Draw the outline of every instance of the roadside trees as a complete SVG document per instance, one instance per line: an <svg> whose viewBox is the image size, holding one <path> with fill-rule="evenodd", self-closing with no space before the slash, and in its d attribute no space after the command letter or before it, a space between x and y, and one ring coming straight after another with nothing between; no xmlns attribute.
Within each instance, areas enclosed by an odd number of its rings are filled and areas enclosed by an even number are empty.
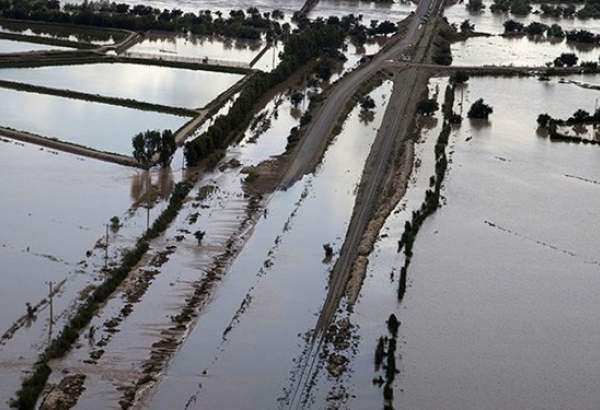
<svg viewBox="0 0 600 410"><path fill-rule="evenodd" d="M434 99L427 99L420 101L417 106L417 112L422 115L426 116L430 116L431 115L439 109L439 105L437 101Z"/></svg>

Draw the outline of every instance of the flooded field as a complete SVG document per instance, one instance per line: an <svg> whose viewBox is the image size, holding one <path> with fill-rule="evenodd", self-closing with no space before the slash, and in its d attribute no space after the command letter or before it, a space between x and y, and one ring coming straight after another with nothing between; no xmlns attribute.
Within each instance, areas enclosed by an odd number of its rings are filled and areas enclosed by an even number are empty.
<svg viewBox="0 0 600 410"><path fill-rule="evenodd" d="M144 4L160 9L171 9L175 8L183 10L185 12L197 12L200 10L209 10L213 11L220 10L225 13L231 10L245 10L250 7L255 7L262 11L271 11L277 8L290 16L294 12L300 9L305 2L302 0L261 0L257 1L247 0L235 0L226 2L222 0L145 0ZM122 3L133 5L139 4L139 0L123 0ZM84 0L68 0L69 3L77 4L81 4Z"/></svg>
<svg viewBox="0 0 600 410"><path fill-rule="evenodd" d="M0 88L0 126L12 128L87 146L102 151L114 152L131 156L132 149L131 140L136 133L150 129L167 129L176 130L189 119L184 117L139 110L54 96L23 92Z"/></svg>
<svg viewBox="0 0 600 410"><path fill-rule="evenodd" d="M199 58L211 60L244 63L249 63L260 51L264 45L261 41L251 41L224 39L209 37L202 37L190 35L186 36L175 36L162 33L152 33L141 42L128 49L128 52L137 53L145 53L154 54L158 56L174 56Z"/></svg>
<svg viewBox="0 0 600 410"><path fill-rule="evenodd" d="M150 348L172 324L171 317L179 312L197 283L204 280L216 257L223 252L227 243L240 241L252 231L239 233L240 226L246 217L248 201L242 189L243 167L256 164L284 152L290 128L297 124L303 108L292 106L287 97L282 95L274 98L260 114L261 123L248 130L243 140L229 151L222 163L227 164L233 160L240 161L240 166L218 168L213 172L206 173L197 184L176 220L163 236L152 243L152 251L140 268L156 272L144 296L135 301L133 311L119 327L119 333L114 335L103 330L103 323L118 315L125 300L131 300L127 293L119 291L93 323L99 329L97 339L106 341L103 358L97 358L98 366L87 366L90 355L99 348L86 343L83 348L75 351L57 366L74 371L84 371L90 379L86 392L81 398L77 408L86 409L105 408L107 402L116 403L120 398L119 388L132 382L135 377L142 377L138 371L148 357ZM207 234L200 245L191 233L199 229ZM152 262L155 256L167 251L166 260L159 264ZM201 196L198 192L214 186L208 195ZM225 316L221 315L220 320L230 320Z"/></svg>
<svg viewBox="0 0 600 410"><path fill-rule="evenodd" d="M354 195L370 145L383 115L383 110L378 110L370 124L361 123L359 109L355 109L346 122L345 128L329 149L318 171L284 192L278 192L268 201L268 215L258 223L252 236L229 270L208 310L202 313L195 327L168 370L155 395L147 401L147 407L159 409L169 405L181 409L187 401L192 408L219 407L244 408L273 408L288 400L288 380L303 349L303 335L314 326L316 314L325 296L328 271L334 261L323 261L323 242L330 242L337 251L341 247L352 209ZM389 95L391 84L386 84L372 93L379 108L386 105L384 97ZM256 370L260 368L260 377L250 377ZM320 224L309 223L319 217Z"/></svg>
<svg viewBox="0 0 600 410"><path fill-rule="evenodd" d="M18 34L73 41L85 42L100 45L111 44L121 40L126 36L126 32L121 32L110 30L100 30L88 29L77 27L67 27L55 25L51 25L31 23L24 23L0 20L0 32L4 32Z"/></svg>
<svg viewBox="0 0 600 410"><path fill-rule="evenodd" d="M242 78L239 74L224 73L132 64L117 63L111 64L95 64L60 66L0 70L0 79L15 81L61 89L67 89L112 97L129 98L141 101L178 107L195 108L203 107Z"/></svg>
<svg viewBox="0 0 600 410"><path fill-rule="evenodd" d="M37 306L48 294L48 282L52 281L59 293L53 297L54 327L49 326L49 310L47 305L41 306L33 319L22 323L8 339L0 341L0 401L2 407L16 390L23 371L30 368L39 351L62 324L65 318L65 313L82 289L98 280L98 273L104 262L104 250L96 247L97 241L103 238L110 218L118 215L123 225L118 233L110 232L110 261L146 226L146 211L139 215L128 210L140 199L146 179L142 172L133 169L84 158L2 138L0 142L0 186L4 193L0 206L0 220L4 228L0 233L0 257L3 265L2 276L3 284L0 295L4 303L0 313L0 335L4 335L7 330L26 314L25 302Z"/></svg>
<svg viewBox="0 0 600 410"><path fill-rule="evenodd" d="M599 342L598 316L594 309L600 264L593 244L599 239L594 206L600 196L598 186L600 150L593 146L549 142L536 134L536 118L540 111L566 118L578 106L595 98L594 92L555 82L543 84L534 79L471 79L465 90L465 107L480 97L495 108L489 123L463 121L461 128L453 133L450 146L451 164L444 190L445 204L422 227L415 244L415 253L408 271L409 286L401 305L397 300L398 272L404 258L395 251L403 229L402 208L411 211L410 198L388 222L385 232L389 237L380 241L371 257L370 271L351 321L360 328L361 343L348 381L349 408L362 408L382 398L381 389L369 383L375 376L373 355L378 337L387 334L385 319L394 312L400 321L398 359L394 407L464 409L497 408L595 408L596 397L593 379L598 370L598 354L592 346ZM410 187L422 196L423 188Z"/></svg>
<svg viewBox="0 0 600 410"><path fill-rule="evenodd" d="M464 20L468 19L470 23L475 25L475 30L481 32L486 32L492 34L500 34L504 32L503 23L510 19L517 21L525 25L535 21L549 25L558 24L565 30L578 30L583 29L596 32L600 32L600 20L592 19L566 18L558 18L546 17L541 14L534 14L535 10L539 10L539 5L532 4L533 10L528 16L517 16L512 14L498 13L491 13L490 8L494 1L484 0L485 9L480 12L471 12L466 9L466 2L462 3L457 3L445 9L444 14L450 23L455 23L458 27Z"/></svg>
<svg viewBox="0 0 600 410"><path fill-rule="evenodd" d="M563 40L556 43L546 39L534 41L526 37L518 38L508 38L497 36L490 37L474 37L462 42L452 44L453 65L500 65L543 66L547 63L552 61L563 53L576 53L581 61L597 61L600 54L600 49L595 49L588 47L578 47L572 44L568 44Z"/></svg>
<svg viewBox="0 0 600 410"><path fill-rule="evenodd" d="M321 0L310 14L310 18L319 17L337 16L340 17L351 14L362 15L363 23L368 26L371 20L381 21L386 20L397 22L407 17L416 7L415 3L409 0L396 0L388 2L351 1Z"/></svg>
<svg viewBox="0 0 600 410"><path fill-rule="evenodd" d="M62 50L70 50L69 48L50 45L40 44L28 42L24 42L5 39L0 39L0 54L17 53L35 51Z"/></svg>

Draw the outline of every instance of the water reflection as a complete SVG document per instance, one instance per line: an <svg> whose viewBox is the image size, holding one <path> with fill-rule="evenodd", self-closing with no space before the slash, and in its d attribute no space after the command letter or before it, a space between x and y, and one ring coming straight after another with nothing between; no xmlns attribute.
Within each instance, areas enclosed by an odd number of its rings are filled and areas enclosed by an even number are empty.
<svg viewBox="0 0 600 410"><path fill-rule="evenodd" d="M206 58L212 60L220 60L249 63L263 46L263 42L259 40L254 41L250 40L225 38L217 36L199 36L191 34L185 35L175 35L166 33L152 32L141 42L133 46L129 51L133 52L157 54L167 54L187 57Z"/></svg>
<svg viewBox="0 0 600 410"><path fill-rule="evenodd" d="M133 175L131 179L131 184L130 195L135 207L142 205L150 206L157 202L168 199L174 187L174 181L173 170L169 167L158 167L157 169L140 171Z"/></svg>

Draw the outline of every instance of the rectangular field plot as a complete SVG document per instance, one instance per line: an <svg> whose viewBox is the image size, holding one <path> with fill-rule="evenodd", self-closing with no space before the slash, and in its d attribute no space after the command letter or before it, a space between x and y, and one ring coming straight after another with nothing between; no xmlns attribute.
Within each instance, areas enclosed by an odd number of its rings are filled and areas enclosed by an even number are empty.
<svg viewBox="0 0 600 410"><path fill-rule="evenodd" d="M28 93L5 89L0 89L0 126L11 128L86 146L94 149L128 155L132 155L131 140L136 133L149 129L167 129L176 130L187 121L187 118L96 103L33 93Z"/></svg>
<svg viewBox="0 0 600 410"><path fill-rule="evenodd" d="M224 73L122 63L99 63L99 64L42 67L20 69L8 69L0 71L0 79L20 82L60 89L67 89L112 97L127 98L153 103L179 107L196 108L204 106L243 77L238 74Z"/></svg>
<svg viewBox="0 0 600 410"><path fill-rule="evenodd" d="M158 57L162 56L169 57L187 57L204 59L216 61L236 62L248 64L260 51L264 44L260 41L248 41L242 40L222 39L214 37L198 36L176 36L163 33L152 33L146 37L143 41L130 48L127 52L137 53L152 54Z"/></svg>
<svg viewBox="0 0 600 410"><path fill-rule="evenodd" d="M70 50L70 48L62 47L51 45L39 44L30 42L26 42L4 39L0 39L0 54L17 53L33 51L63 50Z"/></svg>

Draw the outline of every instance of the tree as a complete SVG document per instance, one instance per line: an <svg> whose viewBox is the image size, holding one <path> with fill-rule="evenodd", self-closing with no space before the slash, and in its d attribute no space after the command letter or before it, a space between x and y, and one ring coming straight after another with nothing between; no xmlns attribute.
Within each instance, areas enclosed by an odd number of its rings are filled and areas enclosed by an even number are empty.
<svg viewBox="0 0 600 410"><path fill-rule="evenodd" d="M562 53L561 55L554 60L554 65L557 67L571 67L576 65L578 61L578 57L573 53Z"/></svg>
<svg viewBox="0 0 600 410"><path fill-rule="evenodd" d="M296 107L304 100L304 94L298 91L294 91L290 96L290 100L293 106Z"/></svg>
<svg viewBox="0 0 600 410"><path fill-rule="evenodd" d="M471 24L470 22L471 21L467 19L463 21L460 26L460 31L465 34L472 33L475 29L475 25Z"/></svg>
<svg viewBox="0 0 600 410"><path fill-rule="evenodd" d="M484 103L483 99L479 99L473 103L467 115L470 119L488 119L489 116L493 111L492 107Z"/></svg>
<svg viewBox="0 0 600 410"><path fill-rule="evenodd" d="M466 83L469 79L469 77L467 73L463 71L457 71L451 75L449 79L451 84L462 84Z"/></svg>
<svg viewBox="0 0 600 410"><path fill-rule="evenodd" d="M537 22L533 22L531 23L525 27L525 32L529 35L542 35L550 28L545 24Z"/></svg>
<svg viewBox="0 0 600 410"><path fill-rule="evenodd" d="M510 8L510 13L515 15L524 16L528 15L531 11L531 9L532 9L527 0L513 0L511 5Z"/></svg>
<svg viewBox="0 0 600 410"><path fill-rule="evenodd" d="M472 12L477 12L481 10L485 7L482 0L469 0L466 6L467 10L468 10Z"/></svg>
<svg viewBox="0 0 600 410"><path fill-rule="evenodd" d="M156 155L158 155L158 162L163 166L169 165L176 150L176 145L174 135L171 130L164 130L162 133L158 130L148 130L142 133L138 133L132 140L133 150L133 157L137 160L139 164L146 168L151 166Z"/></svg>
<svg viewBox="0 0 600 410"><path fill-rule="evenodd" d="M582 109L578 109L572 116L572 117L568 119L568 122L574 124L580 124L590 120L591 118L590 114L586 111Z"/></svg>
<svg viewBox="0 0 600 410"><path fill-rule="evenodd" d="M417 112L422 115L426 116L430 116L431 115L439 109L439 105L437 101L434 99L427 99L420 101L417 106Z"/></svg>
<svg viewBox="0 0 600 410"><path fill-rule="evenodd" d="M159 150L159 161L162 166L165 167L169 166L172 160L174 154L177 148L174 133L170 130L163 130L161 137L161 142Z"/></svg>
<svg viewBox="0 0 600 410"><path fill-rule="evenodd" d="M546 33L548 37L563 38L565 37L565 34L561 26L557 24L553 24L548 28L547 33Z"/></svg>
<svg viewBox="0 0 600 410"><path fill-rule="evenodd" d="M361 109L366 110L370 110L375 108L376 106L375 101L371 97L367 95L360 98L359 102Z"/></svg>
<svg viewBox="0 0 600 410"><path fill-rule="evenodd" d="M522 32L524 27L523 24L513 20L509 20L505 22L504 23L504 29L506 33L518 33Z"/></svg>
<svg viewBox="0 0 600 410"><path fill-rule="evenodd" d="M540 127L544 128L548 127L549 123L552 121L552 117L549 115L545 113L541 114L540 114L537 119L537 122Z"/></svg>

